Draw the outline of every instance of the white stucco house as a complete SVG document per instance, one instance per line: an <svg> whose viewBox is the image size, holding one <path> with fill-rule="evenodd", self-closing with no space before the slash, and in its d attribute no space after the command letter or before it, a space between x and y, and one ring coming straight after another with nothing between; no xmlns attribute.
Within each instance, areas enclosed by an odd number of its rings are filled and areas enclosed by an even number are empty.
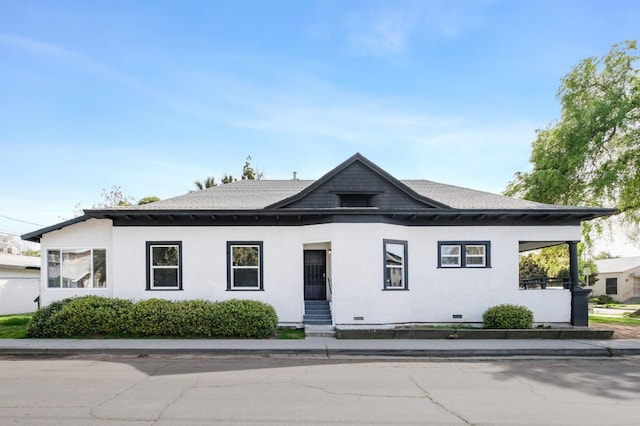
<svg viewBox="0 0 640 426"><path fill-rule="evenodd" d="M37 308L37 303L33 301L38 297L40 289L40 259L36 257L24 256L7 251L2 250L0 253L0 315L7 315L34 312Z"/></svg>
<svg viewBox="0 0 640 426"><path fill-rule="evenodd" d="M616 258L609 259L597 260L595 262L598 272L597 280L592 288L594 295L607 295L619 302L636 303L640 303L640 256L636 257Z"/></svg>
<svg viewBox="0 0 640 426"><path fill-rule="evenodd" d="M503 302L525 305L533 310L535 322L586 324L586 297L578 285L577 242L581 239L580 222L615 213L613 209L574 207L541 204L423 180L399 180L357 153L315 181L299 180L248 180L231 183L140 206L86 210L83 216L24 235L24 239L42 243L42 304L72 296L94 294L135 300L150 298L223 300L234 298L256 299L273 305L283 326L324 323L343 328L382 327L411 324L466 322L479 323L486 308ZM568 244L571 254L572 283L565 289L520 289L518 279L519 252L559 244ZM318 305L326 305L327 309L317 316Z"/></svg>

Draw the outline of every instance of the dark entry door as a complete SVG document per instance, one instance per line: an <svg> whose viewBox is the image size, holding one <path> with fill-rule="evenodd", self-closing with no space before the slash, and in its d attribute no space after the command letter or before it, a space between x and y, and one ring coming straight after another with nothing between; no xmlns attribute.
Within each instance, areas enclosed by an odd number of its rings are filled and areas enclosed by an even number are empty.
<svg viewBox="0 0 640 426"><path fill-rule="evenodd" d="M304 300L326 300L326 250L304 250Z"/></svg>

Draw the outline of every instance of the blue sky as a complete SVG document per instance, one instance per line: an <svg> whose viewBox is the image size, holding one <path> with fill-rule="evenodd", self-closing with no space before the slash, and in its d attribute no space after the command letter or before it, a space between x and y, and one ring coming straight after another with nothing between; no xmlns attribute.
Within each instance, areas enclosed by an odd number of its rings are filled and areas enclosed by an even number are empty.
<svg viewBox="0 0 640 426"><path fill-rule="evenodd" d="M640 38L640 1L397 1L54 1L0 0L0 232L24 233L72 217L75 204L87 208L101 201L101 191L116 185L135 200L152 194L164 199L193 189L193 181L207 176L238 175L248 154L267 179L289 179L296 170L300 179L315 179L358 151L398 178L422 178L500 193L516 171L529 169L528 158L535 131L557 120L560 110L556 94L561 78L584 57L604 55L614 43Z"/></svg>

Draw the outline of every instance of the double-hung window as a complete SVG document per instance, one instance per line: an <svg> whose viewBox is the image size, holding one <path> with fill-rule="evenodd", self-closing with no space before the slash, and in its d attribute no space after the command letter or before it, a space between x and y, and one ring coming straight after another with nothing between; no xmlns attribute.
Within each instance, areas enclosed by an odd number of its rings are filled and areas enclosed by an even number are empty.
<svg viewBox="0 0 640 426"><path fill-rule="evenodd" d="M170 242L147 242L147 290L182 290L182 244L178 241Z"/></svg>
<svg viewBox="0 0 640 426"><path fill-rule="evenodd" d="M404 290L408 289L407 256L407 241L383 240L384 270L384 290Z"/></svg>
<svg viewBox="0 0 640 426"><path fill-rule="evenodd" d="M47 252L47 288L107 288L107 281L106 249L49 249Z"/></svg>
<svg viewBox="0 0 640 426"><path fill-rule="evenodd" d="M263 290L263 264L262 260L263 254L263 241L246 242L240 241L231 241L227 243L227 290Z"/></svg>
<svg viewBox="0 0 640 426"><path fill-rule="evenodd" d="M490 242L486 241L480 241L476 242L472 241L467 242L453 241L442 241L438 243L438 267L443 268L486 268L490 267Z"/></svg>

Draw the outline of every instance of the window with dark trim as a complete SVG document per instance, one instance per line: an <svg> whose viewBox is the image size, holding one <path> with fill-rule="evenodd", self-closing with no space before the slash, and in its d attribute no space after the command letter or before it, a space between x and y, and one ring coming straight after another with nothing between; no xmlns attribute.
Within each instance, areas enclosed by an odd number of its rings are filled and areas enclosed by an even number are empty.
<svg viewBox="0 0 640 426"><path fill-rule="evenodd" d="M263 290L263 241L229 241L227 244L227 290Z"/></svg>
<svg viewBox="0 0 640 426"><path fill-rule="evenodd" d="M617 295L617 278L606 278L605 285L606 283L606 295L611 295L609 294Z"/></svg>
<svg viewBox="0 0 640 426"><path fill-rule="evenodd" d="M182 290L182 250L180 241L160 241L156 242L146 242L147 290Z"/></svg>
<svg viewBox="0 0 640 426"><path fill-rule="evenodd" d="M407 241L389 240L384 239L383 242L383 253L384 257L383 261L384 273L384 290L408 290L408 271L407 267L408 245Z"/></svg>
<svg viewBox="0 0 640 426"><path fill-rule="evenodd" d="M438 268L487 268L491 267L490 262L490 241L440 241L438 244Z"/></svg>

